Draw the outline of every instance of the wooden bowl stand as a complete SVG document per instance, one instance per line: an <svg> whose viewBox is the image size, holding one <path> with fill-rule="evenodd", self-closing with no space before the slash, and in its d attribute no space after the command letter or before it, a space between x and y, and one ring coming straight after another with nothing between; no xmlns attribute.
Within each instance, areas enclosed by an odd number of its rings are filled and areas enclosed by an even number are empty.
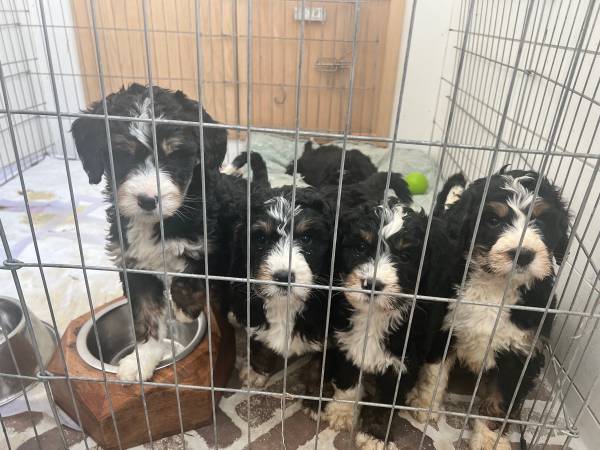
<svg viewBox="0 0 600 450"><path fill-rule="evenodd" d="M80 358L76 349L77 332L92 314L87 313L72 321L61 338L61 343L70 376L92 378L98 381L84 381L70 380L84 431L105 449L119 448L110 408L111 401L123 449L149 441L139 384L122 384L108 383L109 402L101 371L89 366ZM175 388L144 385L144 390L152 440L181 433ZM214 309L211 318L214 385L221 388L226 385L235 361L235 349L234 332L218 311ZM210 391L179 387L182 420L184 431L201 427L212 423L212 408ZM176 363L179 384L210 387L208 333L192 353ZM72 398L66 380L54 380L50 383L55 402L75 421L76 416ZM173 367L169 366L156 371L150 381L161 383L174 383ZM60 353L56 350L48 366L48 371L55 375L64 376L65 372ZM106 373L107 380L117 380L116 374ZM215 394L215 401L220 400L221 394L218 390Z"/></svg>

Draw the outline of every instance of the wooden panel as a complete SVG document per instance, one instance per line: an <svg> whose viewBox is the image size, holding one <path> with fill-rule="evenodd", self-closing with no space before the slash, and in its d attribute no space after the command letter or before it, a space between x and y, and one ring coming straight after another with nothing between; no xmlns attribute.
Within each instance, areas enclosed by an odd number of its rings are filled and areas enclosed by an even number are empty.
<svg viewBox="0 0 600 450"><path fill-rule="evenodd" d="M290 0L254 0L252 23L252 90L251 125L289 129L295 127L296 111L296 92L300 23L294 19L294 9L300 3ZM308 1L305 6L324 7L327 17L324 23L306 21L299 103L299 120L301 129L340 132L345 127L350 83L350 67L346 66L333 71L320 70L318 64L328 60L351 63L354 16L354 1ZM392 102L397 74L404 0L369 0L361 2L353 99L353 109L350 126L352 133L387 135L393 108ZM246 125L248 93L247 72L247 0L201 0L202 97L207 110L220 122ZM162 86L182 90L191 97L198 98L194 0L148 0L148 33L153 81ZM141 0L122 2L107 0L97 3L98 42L107 93L133 81L148 83ZM78 29L80 57L86 96L89 102L100 97L94 38L90 28L89 0L72 0L75 19Z"/></svg>

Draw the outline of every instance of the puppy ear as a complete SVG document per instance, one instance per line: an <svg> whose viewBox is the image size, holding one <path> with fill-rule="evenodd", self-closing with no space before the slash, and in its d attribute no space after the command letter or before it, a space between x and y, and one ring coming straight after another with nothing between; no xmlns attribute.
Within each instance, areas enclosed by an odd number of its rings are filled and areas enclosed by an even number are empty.
<svg viewBox="0 0 600 450"><path fill-rule="evenodd" d="M80 117L74 121L71 130L77 151L82 163L84 169L88 176L89 184L98 184L101 180L106 168L107 156L107 141L105 123L103 119L96 119L84 117Z"/></svg>
<svg viewBox="0 0 600 450"><path fill-rule="evenodd" d="M450 237L447 232L447 224L435 217L432 220L427 246L428 259L429 263L426 280L426 284L428 295L443 297L450 297L453 293L453 284L461 253L458 242Z"/></svg>
<svg viewBox="0 0 600 450"><path fill-rule="evenodd" d="M561 201L560 210L560 215L557 221L558 233L559 238L557 243L553 250L554 256L558 265L562 265L563 260L567 255L567 248L569 237L568 228L569 230L569 216L568 212L565 207Z"/></svg>
<svg viewBox="0 0 600 450"><path fill-rule="evenodd" d="M473 234L472 213L476 202L472 191L467 189L456 203L450 206L441 217L445 223L447 236L458 244L461 251L469 246Z"/></svg>
<svg viewBox="0 0 600 450"><path fill-rule="evenodd" d="M327 200L315 189L311 188L307 188L297 192L296 203L305 205L308 207L317 211L323 215L332 226L333 224L335 211Z"/></svg>
<svg viewBox="0 0 600 450"><path fill-rule="evenodd" d="M229 272L233 275L246 275L246 247L247 229L245 220L241 220L241 216L233 228L233 238L230 242L230 263Z"/></svg>
<svg viewBox="0 0 600 450"><path fill-rule="evenodd" d="M204 151L204 159L205 167L209 169L218 169L224 161L227 149L227 130L222 128L203 127ZM194 137L198 143L197 150L197 160L199 165L201 156L200 149L200 132L199 127L192 127L193 131ZM203 123L218 123L203 109Z"/></svg>

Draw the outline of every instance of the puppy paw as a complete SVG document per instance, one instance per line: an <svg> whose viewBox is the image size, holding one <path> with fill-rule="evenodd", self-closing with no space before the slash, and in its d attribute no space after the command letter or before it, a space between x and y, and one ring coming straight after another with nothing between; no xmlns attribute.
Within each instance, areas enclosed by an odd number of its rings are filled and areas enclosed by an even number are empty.
<svg viewBox="0 0 600 450"><path fill-rule="evenodd" d="M241 329L242 328L242 324L238 321L235 315L232 311L229 311L227 314L227 319L230 324L235 328Z"/></svg>
<svg viewBox="0 0 600 450"><path fill-rule="evenodd" d="M185 312L174 303L172 303L172 307L175 319L179 322L184 323L190 323L194 322L197 318L192 317Z"/></svg>
<svg viewBox="0 0 600 450"><path fill-rule="evenodd" d="M471 450L490 450L494 449L499 450L511 450L512 446L509 440L504 436L500 436L497 446L495 446L498 436L497 432L490 430L485 423L484 423L476 419L471 436L469 446Z"/></svg>
<svg viewBox="0 0 600 450"><path fill-rule="evenodd" d="M221 173L224 174L233 176L237 177L241 177L243 176L243 172L232 164L229 164L221 168Z"/></svg>
<svg viewBox="0 0 600 450"><path fill-rule="evenodd" d="M140 357L140 372L138 369L137 361L135 351L127 356L120 360L117 374L119 379L125 381L139 381L139 375L141 371L142 381L148 381L152 376L157 365L145 364L141 354Z"/></svg>
<svg viewBox="0 0 600 450"><path fill-rule="evenodd" d="M314 407L304 404L302 410L306 416L307 415L310 418L316 422L318 419L318 415L317 411ZM322 420L324 417L322 414L321 416Z"/></svg>
<svg viewBox="0 0 600 450"><path fill-rule="evenodd" d="M439 410L440 404L436 401L433 405L431 414L428 414L428 410L432 404L425 399L432 396L423 393L417 389L413 389L408 394L406 400L407 405L417 408L422 408L426 410L417 410L411 411L411 415L418 421L422 423L426 422L429 416L430 421L437 422L439 419L439 414L432 410Z"/></svg>
<svg viewBox="0 0 600 450"><path fill-rule="evenodd" d="M171 294L171 304L174 315L177 320L183 323L190 323L197 319L204 309L206 297L205 287L202 280L183 277L173 277L170 288Z"/></svg>
<svg viewBox="0 0 600 450"><path fill-rule="evenodd" d="M255 371L250 367L250 369L245 365L239 370L239 378L242 383L245 387L256 388L261 388L265 387L268 380L268 376L259 373Z"/></svg>
<svg viewBox="0 0 600 450"><path fill-rule="evenodd" d="M331 428L338 431L351 430L353 421L353 411L354 403L343 403L332 401L325 406L324 416Z"/></svg>
<svg viewBox="0 0 600 450"><path fill-rule="evenodd" d="M388 442L386 446L384 446L384 441L377 438L369 434L362 432L358 432L355 439L356 447L361 450L399 450L396 444L392 442Z"/></svg>

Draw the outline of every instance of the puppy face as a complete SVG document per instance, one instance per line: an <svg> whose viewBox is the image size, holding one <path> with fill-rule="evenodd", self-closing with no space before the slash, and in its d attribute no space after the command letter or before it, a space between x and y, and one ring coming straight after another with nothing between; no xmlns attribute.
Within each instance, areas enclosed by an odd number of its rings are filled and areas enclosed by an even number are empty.
<svg viewBox="0 0 600 450"><path fill-rule="evenodd" d="M289 278L294 283L310 284L318 282L329 266L331 239L331 223L323 211L324 203L314 199L309 199L304 190L297 190L296 207L292 210L291 197L290 193L280 191L272 197L267 199L253 212L250 236L250 257L252 277L262 280L287 283ZM287 286L265 284L256 287L262 296L271 298L287 295ZM292 285L291 292L296 299L303 300L307 298L310 289ZM292 214L294 218L294 230L292 239L291 226Z"/></svg>
<svg viewBox="0 0 600 450"><path fill-rule="evenodd" d="M104 120L83 117L73 123L72 131L78 153L91 183L99 183L103 174L107 176L107 189L112 194L111 177L117 185L116 199L121 214L126 217L155 222L159 220L159 197L157 178L160 183L160 200L164 217L173 216L186 200L197 201L202 200L185 198L199 161L199 132L197 128L165 124L156 124L157 161L154 157L152 124L148 122L132 121L110 121L110 133L114 167L114 174L110 169L108 146ZM149 88L135 84L108 96L106 100L108 114L149 120L153 111ZM154 112L157 118L198 121L199 106L181 93L154 87ZM205 129L205 154L207 170L222 160L226 146L226 131L217 129ZM87 112L103 115L104 111L102 103L97 101ZM203 112L205 122L213 122L209 115Z"/></svg>
<svg viewBox="0 0 600 450"><path fill-rule="evenodd" d="M148 135L150 123L131 123L127 135L120 135L117 140L118 145L112 147L115 161L115 179L117 186L117 200L121 214L131 218L136 217L151 221L159 221L157 174L160 184L160 197L163 216L170 217L181 207L196 165L196 153L194 148L184 144L183 137L165 130L159 130L157 126L157 138L160 143L158 147L158 160L156 165L154 159L151 134Z"/></svg>
<svg viewBox="0 0 600 450"><path fill-rule="evenodd" d="M538 196L533 196L538 177L535 172L511 171L494 175L491 180L474 246L473 261L487 271L504 277L510 273L520 240L526 225L526 229L516 264L514 279L524 283L534 280L540 280L551 275L553 270L552 258L554 255L559 263L563 258L567 237L568 215L555 188L550 185L546 179L542 179ZM485 179L475 181L465 192L466 197L456 204L457 211L463 208L469 209L464 220L466 224L465 233L473 232L478 209L482 196ZM529 208L533 208L530 220L527 225L527 215Z"/></svg>
<svg viewBox="0 0 600 450"><path fill-rule="evenodd" d="M381 292L374 295L375 306L389 310L400 308L407 304L406 299L385 294L409 293L414 292L427 220L423 213L417 213L407 207L398 204L391 207L366 207L355 210L343 217L340 231L343 235L337 261L337 267L342 279L343 286L356 289L374 289ZM370 299L370 294L363 293L347 292L346 297L356 309L367 309ZM381 251L375 274L375 265L377 239L380 220L382 216L384 225L382 230Z"/></svg>

